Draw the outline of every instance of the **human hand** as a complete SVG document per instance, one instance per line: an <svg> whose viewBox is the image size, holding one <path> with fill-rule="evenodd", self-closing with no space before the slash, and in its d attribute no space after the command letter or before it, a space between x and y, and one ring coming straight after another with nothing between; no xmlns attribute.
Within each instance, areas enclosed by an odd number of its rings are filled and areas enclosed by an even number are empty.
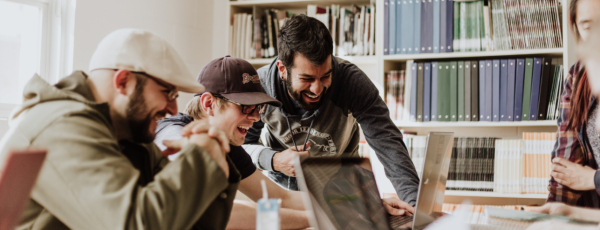
<svg viewBox="0 0 600 230"><path fill-rule="evenodd" d="M168 148L163 151L162 155L167 155L178 152L185 146L189 143L192 143L206 150L212 158L216 161L218 165L224 172L227 178L229 177L229 167L226 158L226 152L222 148L222 147L219 143L215 138L211 138L208 134L204 133L200 133L198 134L192 134L185 138L177 140L164 140L163 144Z"/></svg>
<svg viewBox="0 0 600 230"><path fill-rule="evenodd" d="M224 152L228 153L230 151L229 140L225 134L219 129L215 127L210 125L206 119L198 120L193 121L184 127L181 132L182 137L188 137L193 134L197 134L204 133L208 134L209 137L214 138L218 141L222 148Z"/></svg>
<svg viewBox="0 0 600 230"><path fill-rule="evenodd" d="M551 166L552 171L551 176L559 183L572 189L580 191L590 190L595 189L594 178L595 172L597 171L587 166L583 166L569 161L565 159L556 157L552 160L553 164Z"/></svg>
<svg viewBox="0 0 600 230"><path fill-rule="evenodd" d="M385 208L388 213L392 215L408 215L412 216L415 212L414 207L413 207L409 204L395 197L390 197L388 198L383 198L382 200Z"/></svg>
<svg viewBox="0 0 600 230"><path fill-rule="evenodd" d="M299 153L294 146L282 152L277 152L273 157L273 170L281 172L289 176L295 177L296 176L294 168L294 158L297 156L309 156L309 152L304 150L309 148L312 142L308 142L304 148L299 147Z"/></svg>
<svg viewBox="0 0 600 230"><path fill-rule="evenodd" d="M572 207L569 206L563 203L555 202L549 202L551 203L547 203L542 206L538 207L525 207L525 211L535 212L553 215L570 216L572 212Z"/></svg>

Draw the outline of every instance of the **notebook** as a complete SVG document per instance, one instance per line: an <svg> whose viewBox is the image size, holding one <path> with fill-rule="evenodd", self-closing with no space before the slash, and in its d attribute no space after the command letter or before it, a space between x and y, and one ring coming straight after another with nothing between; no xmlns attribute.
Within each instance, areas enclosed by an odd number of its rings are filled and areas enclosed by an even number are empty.
<svg viewBox="0 0 600 230"><path fill-rule="evenodd" d="M5 164L0 170L0 230L10 230L14 229L29 198L30 194L46 156L46 150L24 150L20 151L10 151L6 159Z"/></svg>

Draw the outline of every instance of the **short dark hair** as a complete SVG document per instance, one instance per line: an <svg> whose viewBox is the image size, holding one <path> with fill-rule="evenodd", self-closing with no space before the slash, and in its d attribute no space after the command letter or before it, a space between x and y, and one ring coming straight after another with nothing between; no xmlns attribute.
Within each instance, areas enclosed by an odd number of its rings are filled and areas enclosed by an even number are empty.
<svg viewBox="0 0 600 230"><path fill-rule="evenodd" d="M278 35L277 41L278 55L284 66L291 69L293 66L293 62L295 54L298 53L306 57L312 64L319 65L323 64L332 53L333 51L333 41L330 33L326 26L320 21L302 14L291 17L281 29Z"/></svg>

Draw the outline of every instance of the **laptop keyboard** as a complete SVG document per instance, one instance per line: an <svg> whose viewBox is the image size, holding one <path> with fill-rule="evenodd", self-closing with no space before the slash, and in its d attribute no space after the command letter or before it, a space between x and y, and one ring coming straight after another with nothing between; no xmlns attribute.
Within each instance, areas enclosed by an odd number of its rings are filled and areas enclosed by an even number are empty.
<svg viewBox="0 0 600 230"><path fill-rule="evenodd" d="M401 227L403 225L412 221L413 220L413 216L409 216L405 215L403 216L390 216L390 227L393 229L397 229Z"/></svg>

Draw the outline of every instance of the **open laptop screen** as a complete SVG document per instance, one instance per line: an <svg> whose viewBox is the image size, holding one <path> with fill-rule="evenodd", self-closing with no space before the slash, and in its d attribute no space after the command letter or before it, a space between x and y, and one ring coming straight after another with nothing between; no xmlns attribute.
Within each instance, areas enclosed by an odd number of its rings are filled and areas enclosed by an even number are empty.
<svg viewBox="0 0 600 230"><path fill-rule="evenodd" d="M312 207L307 207L308 211L312 209L314 213L311 224L319 229L389 229L387 216L376 186L369 159L363 158L337 158L320 157L302 159L301 164L295 167L301 168L302 173L297 173L300 187L303 191L308 191Z"/></svg>

